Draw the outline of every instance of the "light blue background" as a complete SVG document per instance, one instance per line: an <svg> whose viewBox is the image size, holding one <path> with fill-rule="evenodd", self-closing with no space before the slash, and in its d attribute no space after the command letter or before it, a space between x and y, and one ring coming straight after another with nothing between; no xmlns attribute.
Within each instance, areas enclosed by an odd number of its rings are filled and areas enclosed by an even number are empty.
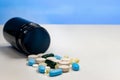
<svg viewBox="0 0 120 80"><path fill-rule="evenodd" d="M42 24L120 24L120 0L0 0L0 24L4 24L7 20L13 17L22 17L29 20Z"/></svg>

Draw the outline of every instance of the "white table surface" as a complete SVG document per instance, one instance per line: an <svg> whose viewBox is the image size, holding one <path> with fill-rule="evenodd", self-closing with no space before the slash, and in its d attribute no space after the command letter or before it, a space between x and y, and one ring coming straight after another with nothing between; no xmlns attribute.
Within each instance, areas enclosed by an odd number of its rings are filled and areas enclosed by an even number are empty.
<svg viewBox="0 0 120 80"><path fill-rule="evenodd" d="M120 80L120 25L41 25L43 26L47 29L51 36L51 44L47 52L52 52L63 56L64 55L68 55L71 57L76 57L80 59L81 70L77 72L71 71L68 73L64 73L63 75L55 77L48 77L42 74L37 73L35 68L30 67L26 65L27 62L25 57L15 50L10 47L9 43L5 42L7 41L3 39L2 28L4 27L0 26L0 80L54 80L52 79L57 80Z"/></svg>

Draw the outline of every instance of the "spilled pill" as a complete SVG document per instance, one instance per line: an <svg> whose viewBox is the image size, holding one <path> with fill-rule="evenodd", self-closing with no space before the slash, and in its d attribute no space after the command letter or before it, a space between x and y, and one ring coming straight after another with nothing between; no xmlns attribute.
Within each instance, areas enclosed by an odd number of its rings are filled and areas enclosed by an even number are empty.
<svg viewBox="0 0 120 80"><path fill-rule="evenodd" d="M69 56L67 55L65 55L64 58L69 58Z"/></svg>
<svg viewBox="0 0 120 80"><path fill-rule="evenodd" d="M48 66L46 66L45 72L47 75L50 71L50 67Z"/></svg>
<svg viewBox="0 0 120 80"><path fill-rule="evenodd" d="M50 70L49 75L51 77L57 76L62 74L63 73L62 69L53 69L55 70Z"/></svg>
<svg viewBox="0 0 120 80"><path fill-rule="evenodd" d="M30 58L36 59L37 57L37 55L29 55L28 57L28 61Z"/></svg>
<svg viewBox="0 0 120 80"><path fill-rule="evenodd" d="M28 60L28 65L31 66L36 63L35 59L31 58Z"/></svg>
<svg viewBox="0 0 120 80"><path fill-rule="evenodd" d="M71 59L69 58L62 58L62 61L66 61L70 62Z"/></svg>
<svg viewBox="0 0 120 80"><path fill-rule="evenodd" d="M46 63L40 63L38 65L48 66L47 65Z"/></svg>
<svg viewBox="0 0 120 80"><path fill-rule="evenodd" d="M73 60L77 63L79 63L81 61L77 58L76 58Z"/></svg>
<svg viewBox="0 0 120 80"><path fill-rule="evenodd" d="M61 56L52 54L54 53L46 54L40 54L42 53L35 55L29 55L27 61L28 59L28 64L27 62L28 65L38 69L38 72L43 74L48 75L51 77L58 76L62 74L63 73L69 72L71 68L73 71L79 71L80 69L80 65L78 63L81 61L77 58L69 58L69 56L63 56L65 57Z"/></svg>
<svg viewBox="0 0 120 80"><path fill-rule="evenodd" d="M56 59L51 61L58 63L62 60L60 60L59 60Z"/></svg>
<svg viewBox="0 0 120 80"><path fill-rule="evenodd" d="M45 68L50 70L50 67L49 66L45 66L47 67Z"/></svg>
<svg viewBox="0 0 120 80"><path fill-rule="evenodd" d="M77 58L71 58L70 61L71 65L73 63L79 63L81 61Z"/></svg>
<svg viewBox="0 0 120 80"><path fill-rule="evenodd" d="M58 55L54 55L54 56L56 59L61 60L62 57Z"/></svg>
<svg viewBox="0 0 120 80"><path fill-rule="evenodd" d="M41 58L43 54L43 53L41 53L36 55L38 56L36 57Z"/></svg>
<svg viewBox="0 0 120 80"><path fill-rule="evenodd" d="M38 67L38 72L43 73L45 73L45 66L41 65L39 66Z"/></svg>
<svg viewBox="0 0 120 80"><path fill-rule="evenodd" d="M57 67L60 68L63 70L64 74L65 72L69 72L70 68L68 65L61 65Z"/></svg>
<svg viewBox="0 0 120 80"><path fill-rule="evenodd" d="M52 61L57 59L54 57L48 57L45 59L49 60L53 60Z"/></svg>
<svg viewBox="0 0 120 80"><path fill-rule="evenodd" d="M38 64L34 64L32 65L34 68L38 68Z"/></svg>
<svg viewBox="0 0 120 80"><path fill-rule="evenodd" d="M42 58L53 57L55 56L53 55L55 54L52 53L48 54L42 55Z"/></svg>
<svg viewBox="0 0 120 80"><path fill-rule="evenodd" d="M72 63L72 70L77 71L78 71L80 67L79 66L77 63Z"/></svg>
<svg viewBox="0 0 120 80"><path fill-rule="evenodd" d="M45 59L43 58L36 58L36 63L44 63L45 61Z"/></svg>
<svg viewBox="0 0 120 80"><path fill-rule="evenodd" d="M54 69L57 64L57 63L50 60L45 60L45 64L46 62L47 66L49 66L49 67Z"/></svg>
<svg viewBox="0 0 120 80"><path fill-rule="evenodd" d="M70 62L68 61L60 61L59 64L62 65L70 65Z"/></svg>

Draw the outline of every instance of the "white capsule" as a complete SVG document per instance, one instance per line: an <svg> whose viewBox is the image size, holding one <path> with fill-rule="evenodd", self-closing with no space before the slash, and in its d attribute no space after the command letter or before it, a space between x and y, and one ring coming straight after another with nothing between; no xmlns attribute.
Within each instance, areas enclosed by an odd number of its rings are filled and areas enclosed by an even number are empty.
<svg viewBox="0 0 120 80"><path fill-rule="evenodd" d="M36 63L44 63L46 59L42 58L36 58Z"/></svg>
<svg viewBox="0 0 120 80"><path fill-rule="evenodd" d="M62 60L60 60L59 60L56 59L51 61L58 63Z"/></svg>
<svg viewBox="0 0 120 80"><path fill-rule="evenodd" d="M30 55L29 54L28 59L32 58L35 59L37 58L37 55Z"/></svg>
<svg viewBox="0 0 120 80"><path fill-rule="evenodd" d="M38 68L38 64L33 64L32 67L37 68Z"/></svg>
<svg viewBox="0 0 120 80"><path fill-rule="evenodd" d="M60 61L59 64L62 65L70 65L70 62L68 61Z"/></svg>
<svg viewBox="0 0 120 80"><path fill-rule="evenodd" d="M69 61L70 63L70 58L62 58L62 61Z"/></svg>
<svg viewBox="0 0 120 80"><path fill-rule="evenodd" d="M67 72L69 72L70 68L68 65L60 65L57 67L62 69L64 73Z"/></svg>
<svg viewBox="0 0 120 80"><path fill-rule="evenodd" d="M54 57L48 57L47 60L51 60L52 61L57 59Z"/></svg>

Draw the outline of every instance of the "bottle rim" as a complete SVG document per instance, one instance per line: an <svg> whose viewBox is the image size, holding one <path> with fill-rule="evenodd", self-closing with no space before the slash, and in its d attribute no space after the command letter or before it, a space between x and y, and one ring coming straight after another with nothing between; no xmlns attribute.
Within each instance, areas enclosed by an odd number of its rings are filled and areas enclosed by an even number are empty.
<svg viewBox="0 0 120 80"><path fill-rule="evenodd" d="M26 35L35 30L39 30L43 29L48 35L49 43L49 45L45 47L48 49L48 48L50 44L50 36L48 32L43 28L37 24L35 23L28 23L30 24L26 24L21 28L20 33L18 37L18 40L15 41L18 41L18 44L22 50L23 51L28 55L33 54L39 54L37 53L33 53L29 52L25 45L24 46L24 41L23 41L26 36ZM46 50L42 51L45 52ZM32 26L31 27L31 25L32 25ZM28 28L28 26L29 26L29 27Z"/></svg>

